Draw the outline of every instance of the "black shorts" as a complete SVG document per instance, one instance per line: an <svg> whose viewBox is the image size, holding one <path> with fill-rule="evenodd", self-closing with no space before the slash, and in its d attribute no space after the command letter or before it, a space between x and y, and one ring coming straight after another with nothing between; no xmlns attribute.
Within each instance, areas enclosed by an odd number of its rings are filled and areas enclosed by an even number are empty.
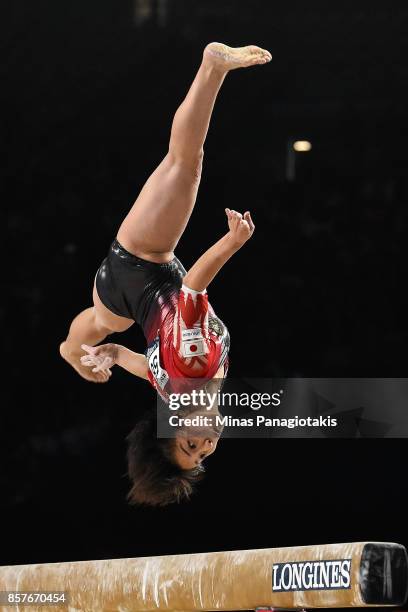
<svg viewBox="0 0 408 612"><path fill-rule="evenodd" d="M157 303L160 297L168 298L171 294L180 290L186 271L180 262L176 257L169 263L160 264L147 261L129 253L115 238L107 256L98 270L95 281L98 295L104 305L115 314L135 320L144 330L149 313Z"/></svg>

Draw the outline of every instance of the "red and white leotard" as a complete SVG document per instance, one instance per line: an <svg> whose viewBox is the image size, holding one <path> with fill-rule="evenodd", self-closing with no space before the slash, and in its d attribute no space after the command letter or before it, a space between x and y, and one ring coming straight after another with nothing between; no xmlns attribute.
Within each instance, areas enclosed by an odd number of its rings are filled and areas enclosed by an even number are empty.
<svg viewBox="0 0 408 612"><path fill-rule="evenodd" d="M165 400L170 393L180 393L188 390L188 382L192 383L200 378L209 379L214 377L222 365L227 369L227 358L229 347L229 335L225 326L216 316L208 300L207 291L197 292L183 285L179 292L175 292L161 303L151 327L150 342L146 355L149 362L149 380ZM156 332L153 331L156 324Z"/></svg>

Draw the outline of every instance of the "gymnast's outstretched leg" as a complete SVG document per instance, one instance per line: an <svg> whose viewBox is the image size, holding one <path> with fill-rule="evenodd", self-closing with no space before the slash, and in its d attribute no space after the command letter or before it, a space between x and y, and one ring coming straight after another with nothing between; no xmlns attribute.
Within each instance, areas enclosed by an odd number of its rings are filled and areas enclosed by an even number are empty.
<svg viewBox="0 0 408 612"><path fill-rule="evenodd" d="M186 98L176 112L172 127L168 153L162 162L148 180L132 208L119 229L117 237L120 243L130 252L143 258L158 262L164 262L172 259L174 250L188 222L195 203L201 176L203 149L217 95L227 74L230 70L268 63L272 57L269 52L255 46L251 46L234 49L219 43L212 43L205 48L201 65Z"/></svg>

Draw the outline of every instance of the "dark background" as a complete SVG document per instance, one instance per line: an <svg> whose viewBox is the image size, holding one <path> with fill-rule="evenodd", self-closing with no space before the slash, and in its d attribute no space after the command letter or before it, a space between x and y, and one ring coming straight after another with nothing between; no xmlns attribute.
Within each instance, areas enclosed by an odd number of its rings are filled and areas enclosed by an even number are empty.
<svg viewBox="0 0 408 612"><path fill-rule="evenodd" d="M208 463L208 476L190 503L163 509L130 508L126 502L125 437L144 408L154 404L154 392L145 384L118 370L106 387L83 382L58 356L58 346L76 312L90 305L93 277L120 223L149 174L165 154L172 115L185 94L207 41L220 40L232 45L256 43L273 51L272 65L229 75L219 99L206 146L204 174L196 210L177 253L187 268L225 230L224 206L251 211L258 228L254 238L211 286L211 300L219 316L228 323L232 337L231 374L235 376L406 376L406 261L402 253L407 231L407 50L408 6L404 2L224 0L119 0L3 0L0 20L2 269L0 315L3 346L0 491L3 535L0 557L1 564L74 560L364 540L408 542L405 489L406 440L225 440ZM298 155L295 181L286 180L287 146L291 138L311 140L312 152ZM134 327L119 340L135 350L144 350L142 333Z"/></svg>

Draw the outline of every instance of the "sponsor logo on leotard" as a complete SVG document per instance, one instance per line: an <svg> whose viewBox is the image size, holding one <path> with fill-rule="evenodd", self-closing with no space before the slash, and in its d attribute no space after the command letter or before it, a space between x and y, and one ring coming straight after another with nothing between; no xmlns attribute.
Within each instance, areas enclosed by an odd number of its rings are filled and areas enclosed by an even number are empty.
<svg viewBox="0 0 408 612"><path fill-rule="evenodd" d="M283 591L335 590L351 588L351 559L342 559L338 560L332 560L310 561L279 563L273 565L272 584L272 590L276 592Z"/></svg>
<svg viewBox="0 0 408 612"><path fill-rule="evenodd" d="M195 328L193 329L186 329L182 330L182 340L185 341L200 339L204 338L203 337L201 328Z"/></svg>

